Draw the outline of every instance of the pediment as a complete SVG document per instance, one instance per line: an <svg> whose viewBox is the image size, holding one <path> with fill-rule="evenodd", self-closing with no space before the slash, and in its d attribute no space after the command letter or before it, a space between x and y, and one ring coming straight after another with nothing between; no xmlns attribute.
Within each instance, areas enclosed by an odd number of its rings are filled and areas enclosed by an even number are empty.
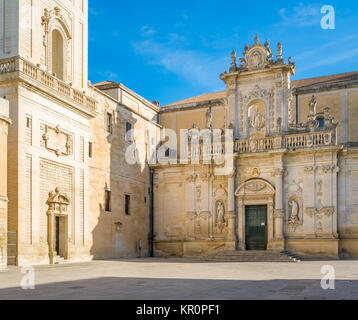
<svg viewBox="0 0 358 320"><path fill-rule="evenodd" d="M240 185L237 189L235 193L235 196L239 196L256 195L260 194L261 195L274 195L275 193L275 189L270 183L265 180L261 179L253 179L245 182Z"/></svg>

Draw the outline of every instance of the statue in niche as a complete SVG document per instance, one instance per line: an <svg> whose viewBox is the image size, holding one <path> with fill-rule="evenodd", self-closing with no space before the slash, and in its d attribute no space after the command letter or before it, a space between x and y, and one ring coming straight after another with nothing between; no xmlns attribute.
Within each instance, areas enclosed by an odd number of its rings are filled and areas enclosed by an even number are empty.
<svg viewBox="0 0 358 320"><path fill-rule="evenodd" d="M224 204L220 201L219 203L218 201L216 216L216 223L219 224L224 224L225 222L225 211Z"/></svg>
<svg viewBox="0 0 358 320"><path fill-rule="evenodd" d="M314 95L313 95L309 103L309 111L310 115L315 115L317 112L317 101Z"/></svg>
<svg viewBox="0 0 358 320"><path fill-rule="evenodd" d="M217 204L216 211L216 223L215 225L218 231L218 232L222 234L225 227L227 227L227 222L225 218L225 210L224 203L221 201L220 200Z"/></svg>
<svg viewBox="0 0 358 320"><path fill-rule="evenodd" d="M259 106L258 104L254 104L249 108L248 113L249 119L249 123L250 127L251 127L258 131L262 129L264 127L265 123L264 117L259 111Z"/></svg>
<svg viewBox="0 0 358 320"><path fill-rule="evenodd" d="M299 206L296 200L293 199L289 202L290 210L291 208L290 213L289 223L291 224L295 224L299 222Z"/></svg>

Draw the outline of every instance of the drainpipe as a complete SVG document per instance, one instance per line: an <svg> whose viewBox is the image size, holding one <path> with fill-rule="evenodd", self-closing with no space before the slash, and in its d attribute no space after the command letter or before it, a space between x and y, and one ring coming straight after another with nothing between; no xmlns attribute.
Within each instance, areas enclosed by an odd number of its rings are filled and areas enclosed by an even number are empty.
<svg viewBox="0 0 358 320"><path fill-rule="evenodd" d="M154 257L154 170L150 168L149 170L150 174L150 216L149 220L150 224L149 241L149 255L150 257Z"/></svg>

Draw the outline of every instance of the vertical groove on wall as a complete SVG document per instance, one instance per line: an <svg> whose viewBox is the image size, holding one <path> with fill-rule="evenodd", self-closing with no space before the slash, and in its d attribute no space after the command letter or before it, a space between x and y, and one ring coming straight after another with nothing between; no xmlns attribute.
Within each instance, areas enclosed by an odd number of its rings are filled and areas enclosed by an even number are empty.
<svg viewBox="0 0 358 320"><path fill-rule="evenodd" d="M80 232L82 244L84 245L85 241L85 237L84 218L84 170L81 169L80 172L80 213Z"/></svg>
<svg viewBox="0 0 358 320"><path fill-rule="evenodd" d="M84 137L80 137L80 161L84 162Z"/></svg>
<svg viewBox="0 0 358 320"><path fill-rule="evenodd" d="M26 208L27 212L26 221L26 242L30 244L32 244L32 156L30 155L26 155Z"/></svg>

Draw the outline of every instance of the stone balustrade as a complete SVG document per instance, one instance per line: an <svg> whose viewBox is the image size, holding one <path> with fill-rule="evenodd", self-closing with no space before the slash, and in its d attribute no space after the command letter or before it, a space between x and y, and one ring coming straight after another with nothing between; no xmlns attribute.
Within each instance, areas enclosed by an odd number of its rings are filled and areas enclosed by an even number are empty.
<svg viewBox="0 0 358 320"><path fill-rule="evenodd" d="M234 147L234 151L242 154L243 153L263 152L278 149L285 149L292 150L316 147L325 146L332 146L337 145L336 136L335 130L333 131L322 131L318 132L287 135L272 137L259 138L247 140L239 140L235 141Z"/></svg>
<svg viewBox="0 0 358 320"><path fill-rule="evenodd" d="M82 92L73 88L72 86L43 70L26 60L20 57L9 58L11 59L0 60L0 75L5 74L16 72L19 72L29 77L34 80L38 81L45 86L57 92L60 96L64 96L85 107L89 112L95 112L96 108L96 101Z"/></svg>
<svg viewBox="0 0 358 320"><path fill-rule="evenodd" d="M245 140L236 140L234 143L234 152L240 154L262 152L281 149L293 150L317 147L329 146L333 146L337 145L335 129L332 131L324 131L309 133L295 134L260 138ZM189 143L188 148L188 159L198 159L202 160L209 159L216 156L222 156L225 152L225 142L206 145L202 141L198 144L193 144Z"/></svg>

